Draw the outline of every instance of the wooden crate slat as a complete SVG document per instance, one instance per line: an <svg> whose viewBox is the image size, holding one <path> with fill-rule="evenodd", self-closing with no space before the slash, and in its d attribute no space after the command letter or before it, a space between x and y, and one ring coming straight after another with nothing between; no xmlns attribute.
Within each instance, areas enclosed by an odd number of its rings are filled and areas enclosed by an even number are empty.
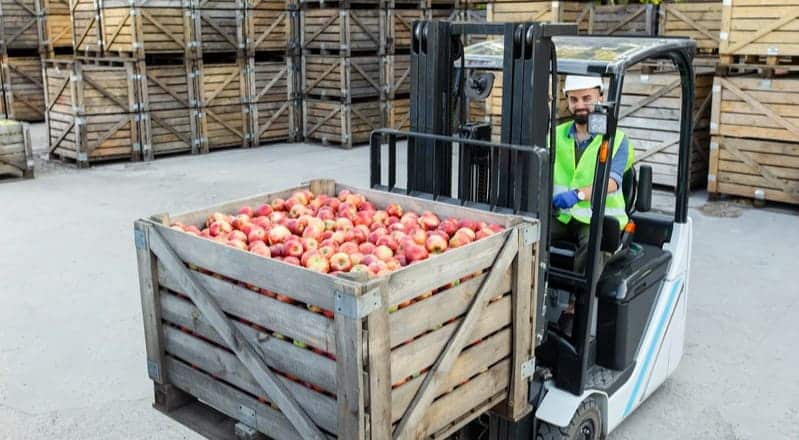
<svg viewBox="0 0 799 440"><path fill-rule="evenodd" d="M388 9L386 17L387 23L387 28L388 46L387 50L391 52L402 51L410 51L412 40L412 25L413 21L424 19L425 12L420 9Z"/></svg>
<svg viewBox="0 0 799 440"><path fill-rule="evenodd" d="M101 13L96 0L73 0L70 9L73 37L72 35L74 49L80 51L90 51L98 53L102 50L101 43L103 39L101 32L100 20L98 18Z"/></svg>
<svg viewBox="0 0 799 440"><path fill-rule="evenodd" d="M719 50L719 33L721 28L722 2L662 2L659 8L660 21L658 35L673 37L692 37L697 43L697 48L701 50L714 51Z"/></svg>
<svg viewBox="0 0 799 440"><path fill-rule="evenodd" d="M298 130L296 125L297 113L299 110L299 105L297 101L293 100L286 100L282 102L261 102L252 104L250 112L253 119L253 126L251 131L255 144L259 145L265 142L271 142L296 139Z"/></svg>
<svg viewBox="0 0 799 440"><path fill-rule="evenodd" d="M195 35L203 53L224 52L235 52L244 48L245 37L244 20L244 11L237 9L196 9L194 13L195 19Z"/></svg>
<svg viewBox="0 0 799 440"><path fill-rule="evenodd" d="M406 131L410 130L410 99L393 99L386 102L387 121L388 127L393 129Z"/></svg>
<svg viewBox="0 0 799 440"><path fill-rule="evenodd" d="M411 62L410 55L391 55L385 57L386 63L386 69L385 78L387 82L387 96L392 99L410 96L410 72Z"/></svg>
<svg viewBox="0 0 799 440"><path fill-rule="evenodd" d="M287 11L268 9L247 9L245 12L245 23L246 49L250 52L262 51L287 50L290 45L292 36L293 18L291 12ZM267 1L262 3L269 4Z"/></svg>
<svg viewBox="0 0 799 440"><path fill-rule="evenodd" d="M220 305L226 312L274 331L292 339L299 340L328 353L335 354L335 347L334 332L332 322L324 316L300 309L296 306L286 304L268 297L262 299L260 294L252 293L246 289L201 273L193 273L200 283L209 290ZM160 270L159 275L159 285L177 292L183 292L167 271ZM286 296L291 296L291 292L286 292Z"/></svg>

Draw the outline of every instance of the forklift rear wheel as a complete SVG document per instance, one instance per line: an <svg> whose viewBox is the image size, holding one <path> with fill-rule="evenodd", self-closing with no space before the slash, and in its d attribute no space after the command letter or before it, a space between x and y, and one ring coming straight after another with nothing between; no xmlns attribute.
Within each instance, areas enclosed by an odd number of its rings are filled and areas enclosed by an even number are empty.
<svg viewBox="0 0 799 440"><path fill-rule="evenodd" d="M537 432L536 440L598 440L603 438L603 433L601 409L598 404L593 398L589 398L582 403L576 412L569 425L562 428L539 420Z"/></svg>

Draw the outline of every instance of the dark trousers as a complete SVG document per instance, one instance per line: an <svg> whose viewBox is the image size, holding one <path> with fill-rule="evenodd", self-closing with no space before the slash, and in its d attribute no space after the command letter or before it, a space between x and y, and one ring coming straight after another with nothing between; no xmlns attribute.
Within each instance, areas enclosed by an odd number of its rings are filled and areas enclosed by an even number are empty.
<svg viewBox="0 0 799 440"><path fill-rule="evenodd" d="M590 225L572 219L569 223L563 223L555 218L551 224L551 238L552 242L557 241L567 241L576 245L574 264L574 270L579 273L584 271L586 261L587 249L590 233Z"/></svg>

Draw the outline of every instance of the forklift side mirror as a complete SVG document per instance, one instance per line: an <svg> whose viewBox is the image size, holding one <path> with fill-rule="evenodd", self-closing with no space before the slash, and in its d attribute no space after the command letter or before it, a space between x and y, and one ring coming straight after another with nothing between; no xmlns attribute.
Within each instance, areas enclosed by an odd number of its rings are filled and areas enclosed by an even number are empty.
<svg viewBox="0 0 799 440"><path fill-rule="evenodd" d="M652 189L652 167L648 165L643 165L639 167L638 176L638 184L636 200L636 211L641 212L647 212L651 209Z"/></svg>

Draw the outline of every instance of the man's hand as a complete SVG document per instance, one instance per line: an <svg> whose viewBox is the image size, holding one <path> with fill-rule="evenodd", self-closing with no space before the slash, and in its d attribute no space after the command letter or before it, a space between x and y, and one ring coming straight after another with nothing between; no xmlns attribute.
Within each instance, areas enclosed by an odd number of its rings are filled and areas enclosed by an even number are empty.
<svg viewBox="0 0 799 440"><path fill-rule="evenodd" d="M569 209L579 202L579 199L575 190L570 190L557 194L553 199L553 207L560 209Z"/></svg>

